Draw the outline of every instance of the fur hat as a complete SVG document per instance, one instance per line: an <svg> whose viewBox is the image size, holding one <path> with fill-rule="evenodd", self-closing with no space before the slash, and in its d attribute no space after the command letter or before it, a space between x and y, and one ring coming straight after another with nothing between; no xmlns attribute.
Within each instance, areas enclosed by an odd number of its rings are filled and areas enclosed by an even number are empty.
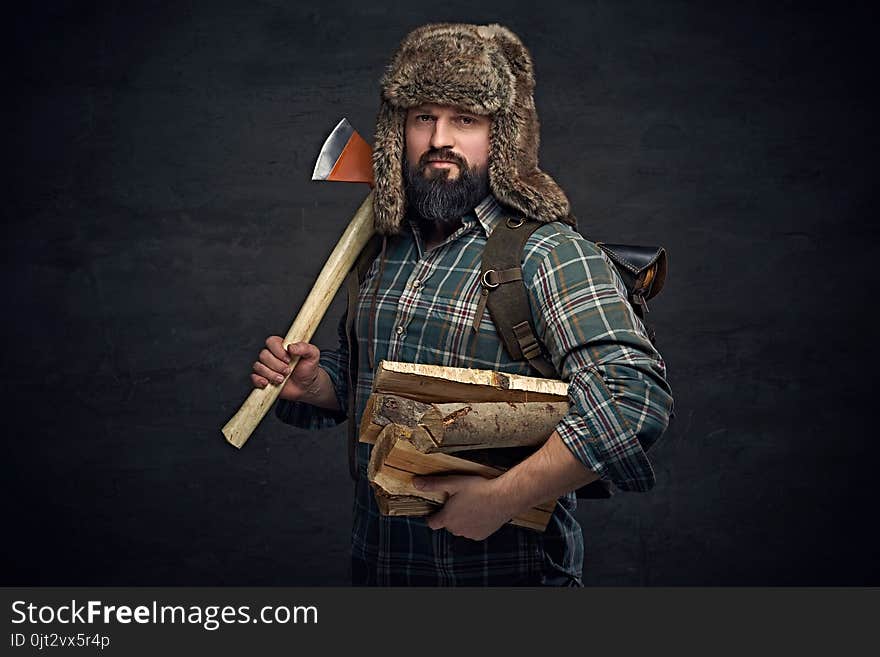
<svg viewBox="0 0 880 657"><path fill-rule="evenodd" d="M516 35L501 25L429 24L416 29L405 38L390 62L382 79L381 107L377 119L373 154L375 227L380 234L397 234L406 212L406 199L402 171L405 155L404 127L407 109L425 103L459 106L469 112L492 116L488 170L490 189L499 202L529 217L545 222L560 220L576 227L566 195L551 177L538 168L539 125L533 98L534 76L530 54Z"/></svg>

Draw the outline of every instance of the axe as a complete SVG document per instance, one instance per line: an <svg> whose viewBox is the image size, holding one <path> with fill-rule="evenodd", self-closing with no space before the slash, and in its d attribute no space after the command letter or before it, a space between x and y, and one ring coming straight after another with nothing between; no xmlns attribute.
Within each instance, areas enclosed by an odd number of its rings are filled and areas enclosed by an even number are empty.
<svg viewBox="0 0 880 657"><path fill-rule="evenodd" d="M372 190L359 208L330 255L305 301L283 340L284 349L293 343L310 340L342 283L359 255L374 233L372 201ZM344 117L334 129L321 148L311 180L358 182L373 185L371 149ZM279 384L271 383L264 388L254 388L240 408L221 430L227 441L238 448L242 447L276 400L289 375ZM292 373L300 357L293 357L289 366Z"/></svg>

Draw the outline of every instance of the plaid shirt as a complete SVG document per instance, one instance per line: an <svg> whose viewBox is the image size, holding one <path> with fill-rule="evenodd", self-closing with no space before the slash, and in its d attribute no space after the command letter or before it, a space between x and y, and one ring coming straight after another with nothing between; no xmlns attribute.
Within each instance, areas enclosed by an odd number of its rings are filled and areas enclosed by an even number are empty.
<svg viewBox="0 0 880 657"><path fill-rule="evenodd" d="M605 481L623 490L644 491L652 487L655 477L645 451L665 431L673 404L664 365L626 299L625 287L604 252L571 228L556 221L536 229L524 248L523 273L536 330L561 378L569 384L570 411L555 428L576 458ZM371 388L375 364L382 359L535 375L526 361L514 361L508 355L487 311L475 333L472 326L480 292L479 273L484 245L494 226L507 216L491 195L462 219L462 226L443 243L426 253L418 227L410 221L409 230L388 239L383 275L379 283L372 330L375 363L369 361L366 339L370 334L370 304L380 258L373 263L361 286L355 327L360 344L355 416L360 422ZM561 497L544 534L507 524L483 541L474 541L428 528L423 518L387 517L380 515L366 475L371 446L359 442L352 547L354 583L382 585L525 585L554 584L581 585L583 544L581 528L573 514L577 503L573 492ZM320 362L333 382L342 412L336 413L304 404L280 400L275 413L285 422L310 430L331 427L347 419L347 347L342 317L339 350L322 350Z"/></svg>

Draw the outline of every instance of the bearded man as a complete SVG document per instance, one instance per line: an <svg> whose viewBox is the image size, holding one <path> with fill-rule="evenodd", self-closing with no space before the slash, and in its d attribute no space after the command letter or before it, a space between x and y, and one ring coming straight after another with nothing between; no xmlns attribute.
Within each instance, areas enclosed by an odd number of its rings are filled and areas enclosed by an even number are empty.
<svg viewBox="0 0 880 657"><path fill-rule="evenodd" d="M559 376L569 384L570 410L541 449L495 479L454 475L415 478L424 490L447 492L446 504L429 518L381 516L366 476L371 446L359 442L355 461L356 485L352 539L352 580L355 585L582 585L583 533L573 514L577 503L573 490L596 480L623 490L644 491L653 487L654 475L645 451L665 431L673 404L663 362L627 301L624 285L604 253L578 233L566 196L552 178L538 168L538 121L533 99L534 77L531 57L517 36L502 26L435 24L416 29L405 38L385 72L374 144L375 226L384 243L360 288L354 325L357 337L356 376L350 371L348 342L343 339L338 349L321 351L310 343L292 343L285 352L280 336L269 337L251 375L254 386L278 385L294 355L301 358L281 393L275 413L285 422L314 430L343 422L351 404L360 423L378 361L387 360L533 374L528 363L510 358L490 317L478 311L482 251L493 228L510 217L525 217L542 222L523 248L522 270L537 333ZM558 502L544 534L505 523L535 504L557 498Z"/></svg>

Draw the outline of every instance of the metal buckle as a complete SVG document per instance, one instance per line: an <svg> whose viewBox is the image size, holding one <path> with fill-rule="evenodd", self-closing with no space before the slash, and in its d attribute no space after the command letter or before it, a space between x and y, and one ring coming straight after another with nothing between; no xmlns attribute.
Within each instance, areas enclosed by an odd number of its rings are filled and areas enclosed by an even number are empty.
<svg viewBox="0 0 880 657"><path fill-rule="evenodd" d="M521 226L525 223L525 220L521 218L514 218L508 217L506 221L506 225L510 228L517 228ZM517 222L519 223L512 223Z"/></svg>
<svg viewBox="0 0 880 657"><path fill-rule="evenodd" d="M493 289L499 286L500 283L493 283L489 282L488 277L490 273L492 274L496 273L496 270L490 269L485 272L482 276L482 284L487 288Z"/></svg>

